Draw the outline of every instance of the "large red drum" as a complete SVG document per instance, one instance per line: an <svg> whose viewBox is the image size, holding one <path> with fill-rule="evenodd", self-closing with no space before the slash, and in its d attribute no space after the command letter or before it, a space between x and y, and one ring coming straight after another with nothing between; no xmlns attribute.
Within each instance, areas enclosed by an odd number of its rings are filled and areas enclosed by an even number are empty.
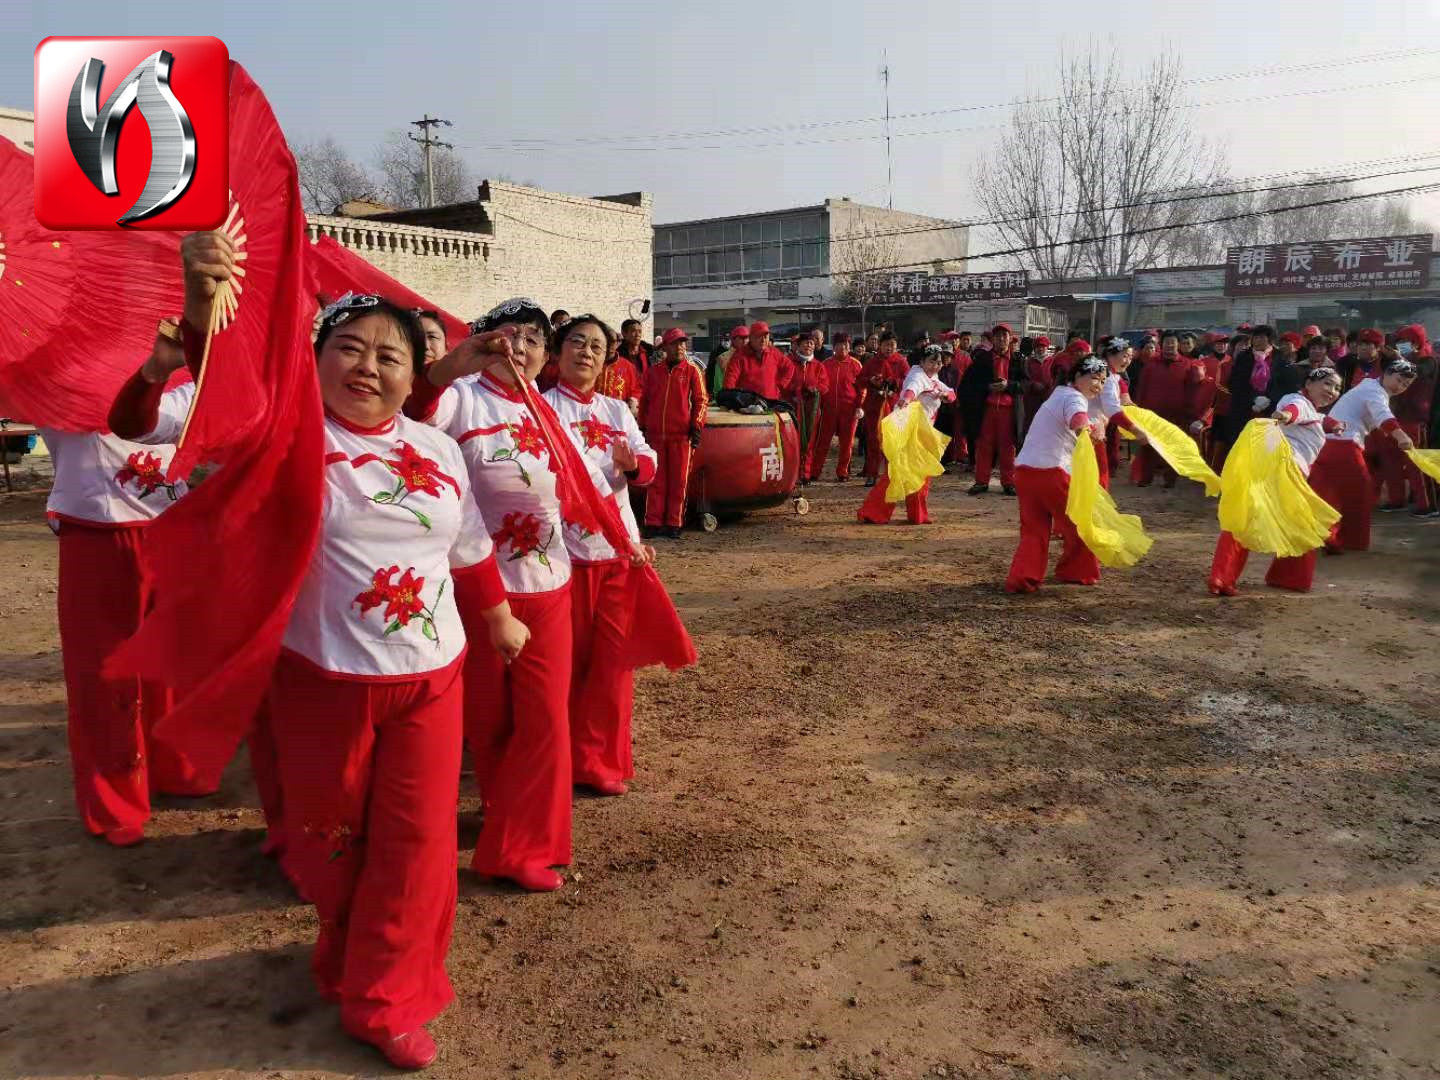
<svg viewBox="0 0 1440 1080"><path fill-rule="evenodd" d="M799 474L799 440L793 417L784 413L745 414L714 406L708 412L700 445L693 458L688 493L689 501L697 512L719 515L778 506L794 496Z"/></svg>

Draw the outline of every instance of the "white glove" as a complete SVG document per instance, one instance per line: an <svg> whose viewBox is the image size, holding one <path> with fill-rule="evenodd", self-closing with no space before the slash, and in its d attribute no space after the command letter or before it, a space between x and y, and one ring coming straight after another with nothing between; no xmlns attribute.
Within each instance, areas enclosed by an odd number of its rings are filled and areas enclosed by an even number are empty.
<svg viewBox="0 0 1440 1080"><path fill-rule="evenodd" d="M1257 413L1262 412L1270 406L1270 399L1262 395L1256 397L1252 406L1252 411Z"/></svg>

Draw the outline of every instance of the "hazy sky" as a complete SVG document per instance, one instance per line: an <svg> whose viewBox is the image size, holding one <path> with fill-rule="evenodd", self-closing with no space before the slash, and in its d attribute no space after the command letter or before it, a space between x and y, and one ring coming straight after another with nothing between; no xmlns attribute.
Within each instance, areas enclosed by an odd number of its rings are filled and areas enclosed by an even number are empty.
<svg viewBox="0 0 1440 1080"><path fill-rule="evenodd" d="M249 3L3 1L0 5L0 105L33 108L33 48L44 35L217 34L264 88L293 141L331 134L357 157L367 158L387 133L428 112L454 121L447 133L479 176L499 174L577 195L651 190L658 222L807 204L840 195L885 204L886 166L881 124L863 121L883 115L880 55L888 50L894 114L960 110L896 122L894 206L954 218L977 213L970 176L1015 98L1053 93L1060 52L1115 42L1137 68L1166 44L1182 48L1190 96L1198 129L1228 151L1233 175L1242 177L1434 151L1421 165L1440 165L1440 0L1235 0L1155 6L1120 0L1004 3L730 0L726 3L533 1L522 3L253 0ZM1439 171L1375 181L1369 189L1440 180ZM1324 68L1256 77L1255 71L1326 61ZM1418 205L1440 225L1440 196L1430 194ZM1256 100L1260 97L1362 85L1370 88ZM665 135L770 130L679 139Z"/></svg>

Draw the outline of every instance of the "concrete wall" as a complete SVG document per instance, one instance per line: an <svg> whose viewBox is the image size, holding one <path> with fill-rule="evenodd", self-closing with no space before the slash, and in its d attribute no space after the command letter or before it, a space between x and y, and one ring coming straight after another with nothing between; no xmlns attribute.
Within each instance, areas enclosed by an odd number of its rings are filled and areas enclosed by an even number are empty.
<svg viewBox="0 0 1440 1080"><path fill-rule="evenodd" d="M830 223L830 269L838 273L855 269L855 258L864 250L865 242L856 238L875 236L874 245L884 253L886 264L918 264L915 269L925 269L937 260L943 261L946 273L964 272L964 261L968 253L968 227L956 224L952 227L942 219L856 203L843 199L826 200Z"/></svg>
<svg viewBox="0 0 1440 1080"><path fill-rule="evenodd" d="M651 195L638 196L637 203L585 198L492 181L481 190L494 231L491 259L495 302L513 295L531 296L547 309L561 307L573 313L593 313L616 325L629 315L631 301L652 297L653 269L652 257L653 229Z"/></svg>
<svg viewBox="0 0 1440 1080"><path fill-rule="evenodd" d="M488 310L498 299L496 280L489 263L489 239L479 234L324 215L307 215L311 240L326 234L446 311L469 321Z"/></svg>
<svg viewBox="0 0 1440 1080"><path fill-rule="evenodd" d="M33 139L34 123L33 114L22 110L0 107L0 136L11 141L33 153Z"/></svg>

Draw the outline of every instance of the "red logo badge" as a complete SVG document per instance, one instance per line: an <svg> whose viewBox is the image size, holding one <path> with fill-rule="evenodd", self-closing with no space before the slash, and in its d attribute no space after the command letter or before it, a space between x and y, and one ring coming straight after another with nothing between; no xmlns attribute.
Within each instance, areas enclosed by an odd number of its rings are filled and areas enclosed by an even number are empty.
<svg viewBox="0 0 1440 1080"><path fill-rule="evenodd" d="M130 37L96 38L50 37L41 42L35 53L35 212L40 224L52 229L116 229L205 230L219 227L228 206L228 104L229 60L227 47L215 37Z"/></svg>

